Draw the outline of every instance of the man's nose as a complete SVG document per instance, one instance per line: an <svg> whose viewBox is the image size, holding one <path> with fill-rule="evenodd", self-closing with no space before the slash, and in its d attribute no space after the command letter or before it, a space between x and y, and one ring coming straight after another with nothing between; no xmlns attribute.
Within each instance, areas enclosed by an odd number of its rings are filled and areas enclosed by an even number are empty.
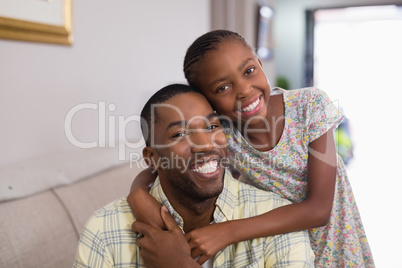
<svg viewBox="0 0 402 268"><path fill-rule="evenodd" d="M200 130L201 131L192 132L190 142L191 140L191 146L193 153L206 152L211 150L215 148L215 143L212 139L212 137L211 133L206 131Z"/></svg>

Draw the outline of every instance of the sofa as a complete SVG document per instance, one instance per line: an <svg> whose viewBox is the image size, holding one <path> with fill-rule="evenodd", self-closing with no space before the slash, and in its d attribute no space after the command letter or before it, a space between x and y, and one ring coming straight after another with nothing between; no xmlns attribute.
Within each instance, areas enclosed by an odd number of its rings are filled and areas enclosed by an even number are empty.
<svg viewBox="0 0 402 268"><path fill-rule="evenodd" d="M72 267L80 234L84 225L94 211L114 200L128 194L133 179L144 167L136 163L118 160L116 149L97 149L81 149L73 152L50 155L28 160L20 163L0 167L0 267L28 267L55 268ZM135 154L140 155L140 148Z"/></svg>

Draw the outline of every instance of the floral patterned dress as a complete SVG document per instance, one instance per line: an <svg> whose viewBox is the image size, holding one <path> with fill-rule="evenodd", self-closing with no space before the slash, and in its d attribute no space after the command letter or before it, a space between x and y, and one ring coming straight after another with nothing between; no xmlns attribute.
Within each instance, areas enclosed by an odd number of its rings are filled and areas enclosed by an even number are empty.
<svg viewBox="0 0 402 268"><path fill-rule="evenodd" d="M283 133L278 143L272 150L261 152L250 146L237 129L229 127L228 123L223 122L229 147L228 154L233 164L242 174L242 180L259 188L272 191L293 202L301 202L307 198L307 181L308 149L309 143L313 141L325 133L332 127L338 126L343 117L341 113L324 92L316 88L305 88L291 91L276 89L273 93L283 94L283 98L285 109L285 121ZM370 249L343 162L338 155L336 186L333 207L329 223L324 227L309 229L311 245L316 256L315 267L374 267L374 263Z"/></svg>

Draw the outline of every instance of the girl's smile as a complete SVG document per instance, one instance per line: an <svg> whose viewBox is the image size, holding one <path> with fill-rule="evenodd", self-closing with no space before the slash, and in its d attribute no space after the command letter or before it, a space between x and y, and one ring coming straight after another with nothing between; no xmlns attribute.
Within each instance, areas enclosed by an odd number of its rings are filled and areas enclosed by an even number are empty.
<svg viewBox="0 0 402 268"><path fill-rule="evenodd" d="M240 116L245 116L249 117L253 116L257 114L261 111L262 107L262 105L261 101L262 95L258 96L255 100L251 100L247 102L242 104L241 108L237 110L240 114Z"/></svg>

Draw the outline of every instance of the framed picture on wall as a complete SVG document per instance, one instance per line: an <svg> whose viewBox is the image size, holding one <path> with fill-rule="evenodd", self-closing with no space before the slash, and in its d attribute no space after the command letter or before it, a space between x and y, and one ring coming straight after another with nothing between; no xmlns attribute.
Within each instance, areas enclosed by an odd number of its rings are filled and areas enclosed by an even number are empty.
<svg viewBox="0 0 402 268"><path fill-rule="evenodd" d="M4 39L24 41L71 45L72 43L72 0L0 0L0 39Z"/></svg>
<svg viewBox="0 0 402 268"><path fill-rule="evenodd" d="M260 59L265 60L270 60L273 56L273 51L272 28L274 12L272 8L267 5L258 5L258 12L257 19L258 17L257 26L257 54Z"/></svg>

